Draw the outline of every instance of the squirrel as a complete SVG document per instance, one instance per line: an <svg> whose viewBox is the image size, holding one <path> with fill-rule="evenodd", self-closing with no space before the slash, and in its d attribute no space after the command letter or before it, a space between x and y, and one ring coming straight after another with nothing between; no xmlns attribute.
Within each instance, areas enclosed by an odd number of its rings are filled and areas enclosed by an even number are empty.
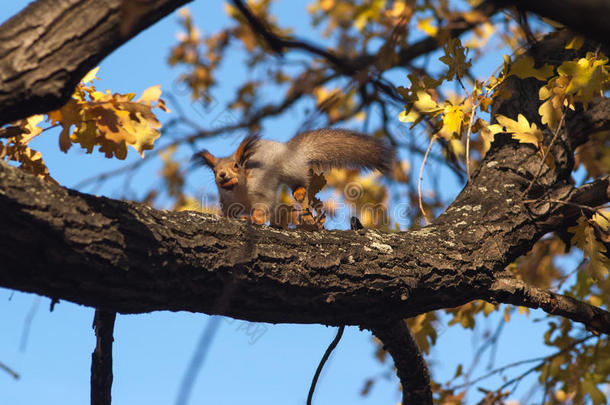
<svg viewBox="0 0 610 405"><path fill-rule="evenodd" d="M222 214L227 217L250 220L258 224L264 224L269 220L272 225L278 223L278 190L283 183L290 187L296 200L302 202L309 184L310 169L315 168L327 169L334 168L356 168L377 169L385 173L391 168L393 153L390 147L380 140L354 131L342 129L318 129L298 134L285 143L261 139L259 135L247 135L232 155L224 158L215 157L206 149L195 154L193 158L200 164L204 164L213 170L218 191Z"/></svg>

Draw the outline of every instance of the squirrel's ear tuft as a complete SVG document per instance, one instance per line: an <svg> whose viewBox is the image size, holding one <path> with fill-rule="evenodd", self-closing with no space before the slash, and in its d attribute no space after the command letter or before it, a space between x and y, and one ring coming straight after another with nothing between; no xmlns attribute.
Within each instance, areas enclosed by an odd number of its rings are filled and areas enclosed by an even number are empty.
<svg viewBox="0 0 610 405"><path fill-rule="evenodd" d="M217 164L217 160L215 156L211 154L208 150L203 150L199 152L193 155L194 156L190 159L194 162L199 165L204 164L213 169L216 165Z"/></svg>
<svg viewBox="0 0 610 405"><path fill-rule="evenodd" d="M234 154L235 160L241 164L245 164L249 160L256 150L258 146L258 142L260 139L260 134L255 134L253 135L249 135L242 141L237 149Z"/></svg>

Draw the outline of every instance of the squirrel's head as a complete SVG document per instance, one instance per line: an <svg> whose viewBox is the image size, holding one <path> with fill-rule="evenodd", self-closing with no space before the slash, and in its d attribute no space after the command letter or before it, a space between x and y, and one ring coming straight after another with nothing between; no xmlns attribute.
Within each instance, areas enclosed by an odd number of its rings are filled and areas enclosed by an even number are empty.
<svg viewBox="0 0 610 405"><path fill-rule="evenodd" d="M227 190L231 190L237 186L246 184L246 165L254 153L258 145L259 135L249 135L242 141L235 152L231 156L223 158L217 158L208 151L204 150L195 154L193 158L206 165L212 169L215 175L215 180L218 187Z"/></svg>

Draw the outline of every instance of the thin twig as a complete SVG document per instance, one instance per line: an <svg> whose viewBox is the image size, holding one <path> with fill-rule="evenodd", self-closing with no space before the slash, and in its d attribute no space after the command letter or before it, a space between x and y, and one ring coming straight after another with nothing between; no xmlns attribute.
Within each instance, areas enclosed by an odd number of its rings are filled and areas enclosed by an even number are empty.
<svg viewBox="0 0 610 405"><path fill-rule="evenodd" d="M111 405L111 391L113 378L112 363L112 353L113 335L116 313L96 308L93 324L97 341L96 346L92 354L91 373L91 405Z"/></svg>
<svg viewBox="0 0 610 405"><path fill-rule="evenodd" d="M419 207L425 222L427 226L428 224L427 215L423 207L422 199L421 186L423 175L423 169L425 165L428 155L431 149L433 143L435 139L435 136L431 136L430 142L426 151L424 155L424 158L420 167L419 173L418 186L418 197Z"/></svg>
<svg viewBox="0 0 610 405"><path fill-rule="evenodd" d="M504 366L494 370L472 381L459 385L450 387L449 390L456 390L464 388L468 385L475 384L490 377L503 372L505 370L534 362L539 362L533 369L540 367L540 362L544 365L544 362L550 360L571 350L576 346L583 343L596 336L592 334L574 342L565 348L548 356L542 356L535 358L517 361L517 362L510 363ZM514 382L513 379L506 384ZM502 388L506 387L505 383Z"/></svg>
<svg viewBox="0 0 610 405"><path fill-rule="evenodd" d="M27 343L33 319L37 312L41 301L41 296L37 296L34 301L28 313L25 318L22 330L20 342L20 351L23 352L26 350Z"/></svg>
<svg viewBox="0 0 610 405"><path fill-rule="evenodd" d="M610 218L608 217L598 208L572 202L554 199L543 199L539 200L524 200L523 203L540 203L542 202L555 203L573 206L598 214L603 217L606 221L610 222Z"/></svg>
<svg viewBox="0 0 610 405"><path fill-rule="evenodd" d="M544 166L549 153L550 153L552 147L557 138L560 131L563 126L565 119L566 114L566 110L564 109L559 123L555 131L552 139L548 147L544 153L536 174L526 189L522 194L522 197L528 194L534 184L538 179L541 173Z"/></svg>
<svg viewBox="0 0 610 405"><path fill-rule="evenodd" d="M318 379L323 368L331 353L335 349L339 342L345 329L345 325L341 325L338 329L335 337L328 347L323 356L317 368L311 383L307 399L307 405L311 405L314 392Z"/></svg>
<svg viewBox="0 0 610 405"><path fill-rule="evenodd" d="M0 362L0 369L4 370L5 371L15 379L19 379L20 378L19 374L6 365L4 363Z"/></svg>
<svg viewBox="0 0 610 405"><path fill-rule="evenodd" d="M468 370L464 375L465 384L468 384L470 377L479 363L480 359L484 353L487 349L492 347L497 344L500 335L503 328L506 323L504 319L505 318L501 318L499 323L494 334L480 346L473 358L471 365ZM491 366L487 369L491 368Z"/></svg>
<svg viewBox="0 0 610 405"><path fill-rule="evenodd" d="M469 155L470 151L470 141L475 114L476 107L477 109L481 102L474 103L474 93L473 91L473 100L470 117L467 130L466 143L466 166L468 182L471 179Z"/></svg>

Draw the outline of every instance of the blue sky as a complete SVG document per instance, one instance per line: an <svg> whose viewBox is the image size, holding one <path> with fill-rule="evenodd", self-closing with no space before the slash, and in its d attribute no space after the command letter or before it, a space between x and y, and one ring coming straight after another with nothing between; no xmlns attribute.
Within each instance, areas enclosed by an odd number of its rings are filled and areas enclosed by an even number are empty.
<svg viewBox="0 0 610 405"><path fill-rule="evenodd" d="M49 312L50 299L0 288L0 360L18 372L22 378L15 380L0 370L0 404L19 405L39 403L68 405L88 403L90 358L95 342L92 327L93 309L62 301ZM311 378L321 356L335 334L336 329L318 325L287 325L253 324L223 319L195 385L189 404L304 404ZM209 317L201 314L157 312L153 314L118 316L115 331L113 404L174 404L184 372ZM314 404L396 404L400 399L396 377L380 378L368 397L360 397L359 392L367 378L387 374L389 367L376 361L370 333L350 326L322 374L316 393ZM175 81L179 72L168 67L166 59L178 29L177 15L173 14L133 39L102 62L97 87L115 92L140 92L156 83L179 94ZM39 138L33 146L41 151L53 175L63 186L72 187L91 175L123 166L126 162L104 159L101 154L87 155L74 147L66 154L59 152L57 133L50 131ZM493 316L478 323L477 333L464 332L460 327L440 328L439 344L428 359L435 377L442 381L452 376L459 361L468 363L472 356L472 348L486 328L495 329L499 319ZM507 324L496 357L496 366L520 359L541 355L545 348L534 343L540 342L546 322L533 323L532 318L543 317L540 312L533 311L531 317L515 316L515 321ZM204 32L212 32L229 22L223 11L223 2L200 2L189 5L196 22ZM307 25L304 1L280 1L275 9L280 23L295 26L300 36L316 35ZM265 127L265 137L284 140L295 131L294 123L303 113L297 110ZM131 181L131 192L138 198L152 184L159 180L157 162L143 167ZM236 60L224 68L218 98L227 99L233 87L232 77L248 74ZM180 96L181 103L204 127L223 111L221 106L204 113L185 96ZM112 197L126 196L123 181L110 181L101 186L82 190ZM188 186L201 192L214 190L212 175L201 169ZM238 137L208 141L205 146L221 155L230 151ZM27 1L5 1L0 11L0 20L4 20L25 6ZM23 343L23 331L27 318L31 317L27 342ZM453 184L444 188L455 195L461 186ZM140 158L130 149L127 163ZM496 379L485 385L489 388L497 386L500 380Z"/></svg>

